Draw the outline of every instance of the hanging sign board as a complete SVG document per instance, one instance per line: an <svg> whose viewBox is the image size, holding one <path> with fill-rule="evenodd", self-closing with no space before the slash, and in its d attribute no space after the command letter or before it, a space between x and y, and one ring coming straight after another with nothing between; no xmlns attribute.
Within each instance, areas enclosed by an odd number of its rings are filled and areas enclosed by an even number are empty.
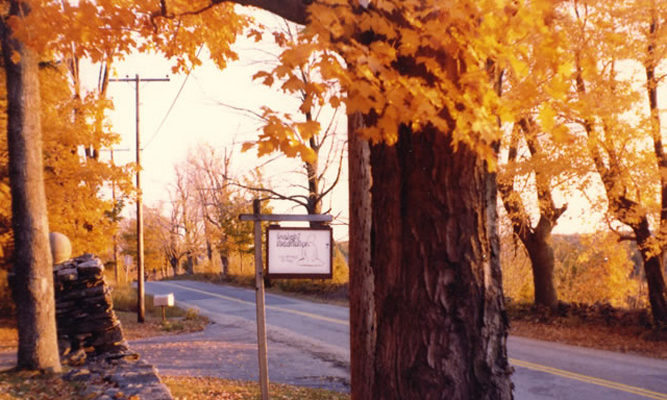
<svg viewBox="0 0 667 400"><path fill-rule="evenodd" d="M270 226L267 230L267 277L272 278L286 279L293 278L309 278L330 279L332 275L332 227L304 228Z"/></svg>

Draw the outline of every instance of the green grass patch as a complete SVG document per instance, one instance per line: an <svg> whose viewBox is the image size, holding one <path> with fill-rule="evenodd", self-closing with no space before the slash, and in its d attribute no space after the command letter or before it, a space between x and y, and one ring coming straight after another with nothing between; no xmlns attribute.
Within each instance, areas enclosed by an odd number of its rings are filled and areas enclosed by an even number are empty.
<svg viewBox="0 0 667 400"><path fill-rule="evenodd" d="M215 378L193 377L180 377L170 376L162 378L171 391L175 399L202 400L215 399L254 400L260 398L260 390L257 382L240 381ZM290 400L294 399L307 400L349 400L349 394L341 393L320 389L316 389L271 383L269 391L271 399L278 400Z"/></svg>
<svg viewBox="0 0 667 400"><path fill-rule="evenodd" d="M138 308L137 293L137 289L125 284L124 286L118 286L112 289L112 297L114 310L118 311L137 312ZM145 312L147 315L160 316L162 315L162 308L153 306L153 295L146 294L144 302L145 306ZM167 318L176 318L185 317L187 310L184 310L178 307L166 307L166 314Z"/></svg>
<svg viewBox="0 0 667 400"><path fill-rule="evenodd" d="M204 329L209 322L207 317L199 315L198 311L192 308L185 310L177 306L165 308L166 321L162 321L162 308L153 306L153 295L145 295L145 323L136 324L136 316L138 307L137 302L137 290L128 285L113 287L112 296L114 310L121 321L125 333L134 338L153 336L160 333L155 332L156 329L166 332L173 333L182 333L200 331Z"/></svg>

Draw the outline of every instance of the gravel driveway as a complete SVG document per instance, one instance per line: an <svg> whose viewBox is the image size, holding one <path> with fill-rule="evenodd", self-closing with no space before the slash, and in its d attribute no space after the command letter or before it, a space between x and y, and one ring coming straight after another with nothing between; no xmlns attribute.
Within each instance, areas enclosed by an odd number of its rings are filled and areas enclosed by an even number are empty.
<svg viewBox="0 0 667 400"><path fill-rule="evenodd" d="M248 380L258 380L257 344L255 332L248 331L247 327L229 324L213 323L203 331L189 334L162 336L131 341L130 345L133 350L141 354L143 359L156 366L162 376L180 375L217 377L229 379ZM268 345L269 375L271 381L301 386L321 388L343 392L349 391L349 369L335 361L318 358L299 350L269 338Z"/></svg>

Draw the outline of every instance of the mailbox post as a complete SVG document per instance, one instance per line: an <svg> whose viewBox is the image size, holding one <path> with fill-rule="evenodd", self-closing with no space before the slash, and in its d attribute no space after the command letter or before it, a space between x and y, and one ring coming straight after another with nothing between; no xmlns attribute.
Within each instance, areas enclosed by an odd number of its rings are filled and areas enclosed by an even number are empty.
<svg viewBox="0 0 667 400"><path fill-rule="evenodd" d="M166 307L174 307L174 297L173 292L165 295L155 295L153 299L153 305L162 307L162 321L165 322L166 320Z"/></svg>

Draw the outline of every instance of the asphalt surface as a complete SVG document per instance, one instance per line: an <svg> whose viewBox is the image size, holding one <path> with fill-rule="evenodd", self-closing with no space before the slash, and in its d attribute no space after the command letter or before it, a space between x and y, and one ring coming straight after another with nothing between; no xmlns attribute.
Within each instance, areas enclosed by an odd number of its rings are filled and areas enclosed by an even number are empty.
<svg viewBox="0 0 667 400"><path fill-rule="evenodd" d="M186 335L157 337L129 342L132 349L140 353L144 359L156 365L162 375L215 376L229 379L258 380L258 374L255 294L254 290L198 282L182 281L164 282L146 282L146 292L153 294L173 293L177 304L183 308L195 308L215 322L202 332ZM269 372L270 381L295 385L322 388L344 392L349 391L349 315L348 308L323 304L312 303L282 296L266 294L266 308Z"/></svg>
<svg viewBox="0 0 667 400"><path fill-rule="evenodd" d="M515 398L519 400L565 399L600 400L652 399L667 400L667 362L662 360L571 346L511 336L507 344L510 360L514 368ZM203 332L186 336L182 345L172 343L175 337L156 338L132 343L133 348L141 352L145 359L155 363L162 374L183 374L214 353L220 358L205 369L192 369L199 375L219 376L235 379L257 379L256 311L254 290L192 281L146 282L146 293L161 294L174 293L177 304L187 308L196 307L201 313L210 317L215 323ZM342 391L349 391L349 313L346 307L315 303L278 295L266 294L266 307L269 362L269 375L272 381L326 388ZM161 340L166 341L176 348L182 348L183 356L176 361L158 357L148 344ZM198 341L210 341L209 350L200 355L187 353L191 344ZM181 367L178 363L192 363L192 367Z"/></svg>
<svg viewBox="0 0 667 400"><path fill-rule="evenodd" d="M147 282L146 292L156 294L174 293L177 304L186 308L195 307L203 314L209 316L214 323L201 332L184 335L155 337L131 342L132 348L140 353L144 359L156 365L162 375L215 376L229 379L256 380L258 375L254 290L189 281ZM572 400L617 400L648 399L667 400L667 361L625 354L583 348L517 337L509 337L508 350L515 372L512 378L515 385L515 400L567 399ZM269 370L270 381L349 392L349 329L348 308L310 302L282 296L266 294L266 304ZM0 352L0 370L15 365L15 352Z"/></svg>

